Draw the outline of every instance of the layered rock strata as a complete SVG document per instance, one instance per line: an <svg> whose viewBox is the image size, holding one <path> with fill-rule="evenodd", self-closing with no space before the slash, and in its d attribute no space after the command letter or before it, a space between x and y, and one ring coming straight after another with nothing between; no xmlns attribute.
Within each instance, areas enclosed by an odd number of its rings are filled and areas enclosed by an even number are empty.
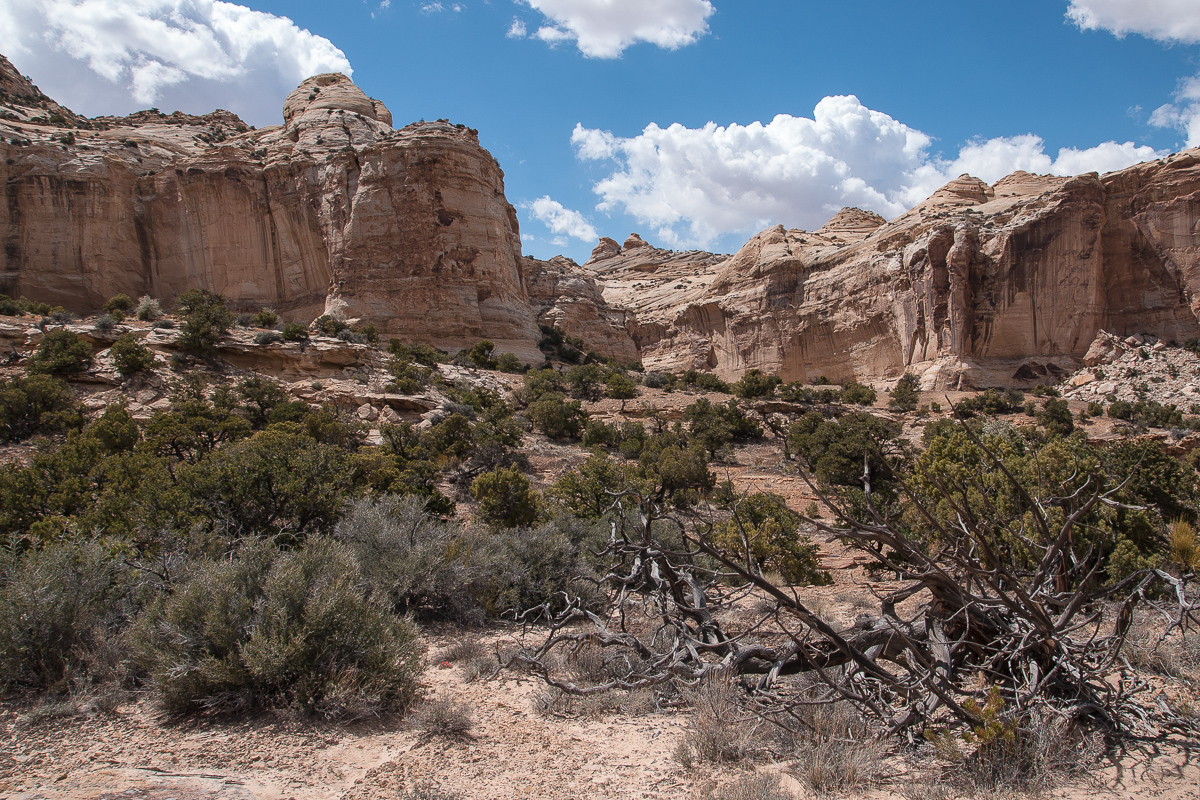
<svg viewBox="0 0 1200 800"><path fill-rule="evenodd" d="M908 371L920 374L926 387L1018 385L1054 380L1078 367L1099 331L1147 334L1172 342L1200 336L1200 149L1100 177L1094 174L1068 178L1015 173L991 186L967 175L954 180L913 210L890 222L856 209L847 209L814 233L776 226L758 234L729 259L700 258L690 273L678 264L695 256L641 248L629 252L603 242L584 267L605 279L608 303L627 312L627 325L648 369L709 369L729 379L755 367L790 380L889 381Z"/></svg>
<svg viewBox="0 0 1200 800"><path fill-rule="evenodd" d="M625 363L638 361L639 353L628 330L625 312L610 306L604 299L601 286L594 275L584 270L570 258L558 256L546 261L530 258L525 259L529 298L539 326L560 328L571 335L582 339L590 349Z"/></svg>
<svg viewBox="0 0 1200 800"><path fill-rule="evenodd" d="M393 131L391 113L340 74L319 75L305 81L284 103L284 125L252 130L226 111L200 117L142 112L129 118L82 121L34 114L28 103L42 96L6 63L0 66L5 94L0 120L0 171L8 201L0 207L0 232L5 237L0 290L90 312L116 293L149 294L167 302L191 286L219 291L239 307L273 306L287 318L307 321L329 309L373 323L385 334L455 349L485 338L527 358L538 358L536 325L526 292L516 214L504 197L503 173L469 128L444 122L418 123Z"/></svg>
<svg viewBox="0 0 1200 800"><path fill-rule="evenodd" d="M243 309L271 305L291 320L332 312L374 323L383 334L457 350L484 338L529 360L540 360L537 325L558 325L597 351L658 370L704 369L731 379L754 367L794 380L859 380L885 384L906 372L918 373L925 387L1020 385L1052 380L1080 367L1099 331L1182 342L1200 335L1200 149L1102 176L1054 177L1015 173L991 186L965 174L892 222L860 209L845 209L814 233L775 226L756 235L733 256L660 250L634 234L622 243L605 237L582 267L562 258L540 261L522 258L516 213L504 197L503 173L469 128L444 122L418 123L394 131L390 112L340 74L314 76L286 98L282 125L253 131L227 111L198 116L152 110L121 118L82 119L50 100L0 56L0 174L7 194L0 208L0 291L91 312L113 294L152 295L167 303L191 286L219 291Z"/></svg>

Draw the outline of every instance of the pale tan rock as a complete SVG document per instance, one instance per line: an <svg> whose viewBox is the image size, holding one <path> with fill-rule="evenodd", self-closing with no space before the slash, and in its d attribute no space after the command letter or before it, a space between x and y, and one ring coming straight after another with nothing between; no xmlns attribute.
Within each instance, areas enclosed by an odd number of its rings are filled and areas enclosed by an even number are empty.
<svg viewBox="0 0 1200 800"><path fill-rule="evenodd" d="M880 215L857 208L843 208L828 222L816 231L814 235L847 243L852 243L860 241L865 238L882 225L886 224L886 220Z"/></svg>
<svg viewBox="0 0 1200 800"><path fill-rule="evenodd" d="M990 187L967 175L952 181L919 206L852 243L845 224L849 213L814 234L777 226L759 234L723 263L706 263L689 282L675 270L667 283L657 278L663 265L674 262L650 248L624 251L641 257L621 264L610 254L585 264L606 281L605 296L611 305L629 311L628 327L648 369L709 369L729 379L755 367L789 380L889 380L911 370L929 388L1024 384L1060 379L1082 363L1102 329L1177 342L1200 335L1194 308L1200 307L1200 232L1200 210L1172 197L1200 192L1200 160L1184 154L1165 164L1142 165L1101 178L1095 174L1069 178L1016 173ZM635 267L645 276L641 285L631 277ZM1096 351L1096 364L1111 356Z"/></svg>
<svg viewBox="0 0 1200 800"><path fill-rule="evenodd" d="M82 312L93 311L114 294L152 295L168 305L186 288L203 287L224 294L238 310L271 305L287 320L309 322L332 304L343 304L346 316L373 323L382 334L456 350L486 338L528 360L541 360L537 330L525 287L516 214L504 197L503 172L466 126L421 122L394 132L388 111L339 74L311 77L286 99L283 126L251 131L227 111L201 117L142 112L132 117L97 121L106 130L75 130L75 145L62 145L63 129L0 119L0 177L7 185L8 202L0 208L0 228L8 232L0 269L0 291L24 295ZM13 138L31 141L29 146L12 145Z"/></svg>
<svg viewBox="0 0 1200 800"><path fill-rule="evenodd" d="M601 237L598 244L593 250L590 257L589 262L595 262L612 256L619 255L622 250L621 245L614 240L608 237Z"/></svg>
<svg viewBox="0 0 1200 800"><path fill-rule="evenodd" d="M612 308L605 300L595 276L567 258L559 256L546 261L525 257L524 264L530 301L539 325L561 328L567 334L582 339L587 348L623 362L638 361L638 351L626 327L625 312Z"/></svg>

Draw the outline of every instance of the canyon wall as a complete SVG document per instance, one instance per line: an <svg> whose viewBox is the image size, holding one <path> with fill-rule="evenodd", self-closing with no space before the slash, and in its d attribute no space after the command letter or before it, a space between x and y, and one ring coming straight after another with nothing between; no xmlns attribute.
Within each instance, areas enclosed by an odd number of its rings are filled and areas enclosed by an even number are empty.
<svg viewBox="0 0 1200 800"><path fill-rule="evenodd" d="M539 360L537 330L527 296L516 213L504 197L503 172L470 129L445 122L419 123L394 131L390 113L339 73L311 77L286 99L282 125L252 131L226 111L200 117L143 112L126 118L66 119L4 60L0 65L0 175L7 193L0 214L4 247L0 291L39 299L82 312L94 310L113 294L152 295L167 303L187 288L202 287L224 294L235 307L273 306L287 318L308 321L328 310L374 323L384 334L455 349L489 337L502 349Z"/></svg>
<svg viewBox="0 0 1200 800"><path fill-rule="evenodd" d="M115 293L154 296L167 303L192 286L221 292L238 308L276 307L286 319L306 322L325 312L371 322L385 335L455 350L485 338L529 361L540 361L538 326L557 326L598 352L658 370L706 369L731 379L755 367L790 380L858 380L885 384L911 371L928 387L1030 385L1075 370L1099 332L1148 334L1179 342L1200 336L1200 149L1101 176L1054 177L1015 173L991 186L964 174L890 223L870 212L847 208L814 233L777 226L760 232L733 255L658 250L634 234L622 244L605 237L583 266L563 257L543 261L522 257L516 213L505 197L502 171L471 129L439 120L394 129L390 112L340 74L307 79L284 103L283 124L253 131L227 111L198 116L144 111L127 117L83 119L46 97L0 55L0 171L6 198L0 206L0 290L90 313Z"/></svg>
<svg viewBox="0 0 1200 800"><path fill-rule="evenodd" d="M1078 367L1098 332L1144 333L1179 343L1200 334L1200 151L1193 150L1101 177L1094 174L1068 178L1015 173L991 186L967 175L954 180L913 210L890 222L857 209L846 209L815 233L776 227L761 232L727 260L648 249L636 262L629 259L641 249L599 248L583 267L606 279L605 300L626 311L629 329L648 369L709 369L729 379L755 367L789 380L890 381L909 371L919 374L927 387L1023 385L1052 380Z"/></svg>

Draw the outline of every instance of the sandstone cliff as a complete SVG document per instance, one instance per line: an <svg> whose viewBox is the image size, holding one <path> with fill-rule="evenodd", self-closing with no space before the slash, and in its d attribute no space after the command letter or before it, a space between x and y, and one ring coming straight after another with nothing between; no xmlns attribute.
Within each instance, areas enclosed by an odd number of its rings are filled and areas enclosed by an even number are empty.
<svg viewBox="0 0 1200 800"><path fill-rule="evenodd" d="M194 285L220 292L241 307L275 306L287 319L306 321L329 311L372 322L386 335L456 350L484 338L531 361L540 359L537 325L557 325L602 353L657 369L707 369L731 379L754 367L794 380L830 379L887 382L911 370L929 387L1029 384L1066 374L1080 365L1100 331L1182 342L1200 333L1200 149L1103 176L1053 177L1016 173L991 186L967 175L953 180L912 211L890 222L860 209L845 209L814 233L773 227L756 235L734 255L659 250L633 234L622 244L604 237L583 267L563 258L541 261L522 257L516 213L504 197L503 172L470 129L443 121L393 128L391 113L340 74L307 79L284 103L283 124L253 131L228 111L198 116L152 110L121 118L82 119L50 100L0 56L0 174L7 194L0 208L0 291L90 312L116 293L153 295L166 302Z"/></svg>
<svg viewBox="0 0 1200 800"><path fill-rule="evenodd" d="M639 353L627 328L626 313L607 304L602 293L602 287L595 277L569 258L558 256L546 261L530 258L525 258L525 273L528 277L528 291L531 304L540 326L560 328L566 332L583 340L590 349L625 363L639 361Z"/></svg>
<svg viewBox="0 0 1200 800"><path fill-rule="evenodd" d="M1180 342L1200 335L1200 151L1194 150L1111 174L1063 178L1016 173L991 186L965 175L951 182L918 207L889 223L867 212L849 208L814 233L775 227L758 234L727 260L641 248L629 252L603 243L584 266L606 280L605 299L627 312L628 327L648 369L710 369L729 379L755 367L790 380L816 379L886 381L912 370L929 386L1026 384L1053 379L1078 367L1098 332L1142 333Z"/></svg>
<svg viewBox="0 0 1200 800"><path fill-rule="evenodd" d="M5 62L0 68L4 96L0 119L0 173L8 200L0 209L4 246L0 292L23 294L80 311L93 310L115 293L149 294L167 302L193 285L218 291L240 307L274 306L287 317L307 321L328 309L373 322L386 334L455 349L489 337L502 349L538 359L536 326L525 288L516 215L504 196L503 173L469 128L444 122L412 124L396 132L389 112L340 74L310 77L284 102L284 125L252 131L228 111L202 116L141 112L130 117L89 120L45 115L49 102Z"/></svg>

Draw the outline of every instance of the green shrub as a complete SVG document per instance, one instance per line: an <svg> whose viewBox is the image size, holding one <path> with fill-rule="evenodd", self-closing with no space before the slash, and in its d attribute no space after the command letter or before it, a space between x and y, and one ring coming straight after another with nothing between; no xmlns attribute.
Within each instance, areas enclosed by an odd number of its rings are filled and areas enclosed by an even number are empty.
<svg viewBox="0 0 1200 800"><path fill-rule="evenodd" d="M88 344L73 333L64 329L48 330L29 362L29 372L36 374L69 374L81 372L87 369L93 361L92 349Z"/></svg>
<svg viewBox="0 0 1200 800"><path fill-rule="evenodd" d="M591 363L580 364L567 370L566 377L570 392L573 397L583 400L595 401L603 397L604 371L597 364Z"/></svg>
<svg viewBox="0 0 1200 800"><path fill-rule="evenodd" d="M12 442L21 441L37 433L51 433L81 427L82 415L70 388L63 382L50 376L36 374L25 377L16 377L10 380L0 379L0 442Z"/></svg>
<svg viewBox="0 0 1200 800"><path fill-rule="evenodd" d="M309 336L308 330L304 325L294 322L286 324L283 328L281 335L283 341L292 342L307 340Z"/></svg>
<svg viewBox="0 0 1200 800"><path fill-rule="evenodd" d="M444 363L449 360L448 354L442 351L425 344L402 344L399 339L389 339L389 353L402 361L411 361L435 369L440 363Z"/></svg>
<svg viewBox="0 0 1200 800"><path fill-rule="evenodd" d="M349 325L343 320L333 316L327 315L323 315L314 320L310 327L311 329L326 336L335 337L341 332L349 329Z"/></svg>
<svg viewBox="0 0 1200 800"><path fill-rule="evenodd" d="M495 366L495 362L492 356L495 345L490 341L484 340L477 343L467 351L466 356L476 367L483 369L493 369Z"/></svg>
<svg viewBox="0 0 1200 800"><path fill-rule="evenodd" d="M614 427L600 420L588 420L581 442L584 447L609 447L619 442L619 435Z"/></svg>
<svg viewBox="0 0 1200 800"><path fill-rule="evenodd" d="M864 456L870 465L872 486L877 491L887 482L895 477L894 465L888 455L890 445L900 433L900 425L862 412L852 412L835 421L828 421L818 412L812 411L791 426L788 433L788 443L791 451L799 456L824 484L835 486L858 486L862 484Z"/></svg>
<svg viewBox="0 0 1200 800"><path fill-rule="evenodd" d="M265 544L248 544L235 558L199 565L185 583L139 620L134 637L138 661L147 671L161 703L172 712L235 711L280 706L331 717L403 710L418 697L421 654L415 626L375 604L360 587L359 565L344 545L320 538L293 552L279 552Z"/></svg>
<svg viewBox="0 0 1200 800"><path fill-rule="evenodd" d="M557 356L560 360L568 363L577 364L582 361L586 347L583 341L577 337L568 336L559 326L550 327L542 325L539 329L543 335L539 343L539 349L546 353L548 357Z"/></svg>
<svg viewBox="0 0 1200 800"><path fill-rule="evenodd" d="M564 394L568 387L564 377L552 368L531 370L524 375L521 393L526 400L533 401L548 393Z"/></svg>
<svg viewBox="0 0 1200 800"><path fill-rule="evenodd" d="M506 352L499 355L495 360L495 369L501 372L513 374L520 374L526 372L528 368L515 354Z"/></svg>
<svg viewBox="0 0 1200 800"><path fill-rule="evenodd" d="M838 403L841 398L840 390L831 388L827 389L814 389L799 382L791 382L780 387L778 391L780 398L788 402L808 404L829 404Z"/></svg>
<svg viewBox="0 0 1200 800"><path fill-rule="evenodd" d="M0 694L22 689L45 690L65 690L71 673L83 669L90 646L117 625L122 611L120 601L129 584L127 571L108 549L95 542L63 542L13 558L7 553L7 563L0 562Z"/></svg>
<svg viewBox="0 0 1200 800"><path fill-rule="evenodd" d="M393 355L385 366L394 378L395 391L404 394L417 394L430 384L434 373L432 369L398 355Z"/></svg>
<svg viewBox="0 0 1200 800"><path fill-rule="evenodd" d="M588 418L587 412L583 410L580 401L567 401L560 393L550 392L543 395L529 406L525 413L531 424L551 439L578 439L581 435Z"/></svg>
<svg viewBox="0 0 1200 800"><path fill-rule="evenodd" d="M1115 419L1130 420L1133 416L1133 404L1123 400L1117 400L1109 405L1107 411L1107 415L1111 418Z"/></svg>
<svg viewBox="0 0 1200 800"><path fill-rule="evenodd" d="M775 570L790 585L827 585L832 583L831 575L820 567L819 548L809 537L799 533L801 517L787 507L783 498L777 495L757 493L736 500L733 506L733 518L713 530L712 539L713 545L728 552L735 561L744 558L743 535L749 544L751 553L761 566Z"/></svg>
<svg viewBox="0 0 1200 800"><path fill-rule="evenodd" d="M283 389L273 381L258 375L253 375L237 384L234 390L242 401L242 410L254 430L265 428L270 422L286 421L280 415L301 417L309 412L309 405L300 401L300 406L289 413L281 410L290 405L289 397Z"/></svg>
<svg viewBox="0 0 1200 800"><path fill-rule="evenodd" d="M735 395L746 399L774 397L775 388L783 382L778 376L764 374L760 369L750 369L732 388Z"/></svg>
<svg viewBox="0 0 1200 800"><path fill-rule="evenodd" d="M272 308L264 308L253 314L252 321L255 327L264 328L274 328L279 319L277 314Z"/></svg>
<svg viewBox="0 0 1200 800"><path fill-rule="evenodd" d="M718 451L732 440L747 440L763 438L763 428L753 419L747 416L741 405L735 400L731 399L724 403L714 404L702 397L684 410L684 420L687 424L689 434L692 440L700 444L714 458Z"/></svg>
<svg viewBox="0 0 1200 800"><path fill-rule="evenodd" d="M103 305L102 309L105 313L112 314L116 311L124 315L134 309L135 303L128 295L122 294L118 294L111 298Z"/></svg>
<svg viewBox="0 0 1200 800"><path fill-rule="evenodd" d="M898 380L896 385L889 394L889 407L900 412L912 412L917 409L919 400L919 380L915 374L907 373Z"/></svg>
<svg viewBox="0 0 1200 800"><path fill-rule="evenodd" d="M539 494L531 485L529 479L515 467L507 467L479 475L471 484L471 494L479 503L479 515L484 521L510 528L529 525L536 521L541 512L541 499Z"/></svg>
<svg viewBox="0 0 1200 800"><path fill-rule="evenodd" d="M363 580L373 595L385 600L395 613L450 619L461 622L482 622L484 617L482 598L491 582L499 557L492 545L475 533L466 531L459 522L439 520L431 511L425 499L417 496L383 495L375 498L355 500L335 528L335 536L352 550L361 566Z"/></svg>
<svg viewBox="0 0 1200 800"><path fill-rule="evenodd" d="M283 341L283 337L279 332L272 330L264 330L255 334L254 343L261 346L277 343Z"/></svg>
<svg viewBox="0 0 1200 800"><path fill-rule="evenodd" d="M868 386L854 382L848 382L843 387L841 394L841 400L843 403L867 406L872 405L876 402L877 394L875 390Z"/></svg>
<svg viewBox="0 0 1200 800"><path fill-rule="evenodd" d="M236 537L255 536L273 537L280 543L296 542L313 533L329 530L340 515L344 504L355 488L349 457L342 448L313 441L295 423L270 427L247 439L227 444L196 463L179 470L179 484L186 492L187 512L192 519L204 522L225 535Z"/></svg>
<svg viewBox="0 0 1200 800"><path fill-rule="evenodd" d="M110 353L115 367L122 376L127 377L134 374L152 369L155 361L154 353L143 344L136 333L130 332L124 334L111 346Z"/></svg>
<svg viewBox="0 0 1200 800"><path fill-rule="evenodd" d="M458 522L438 520L421 497L388 495L355 501L335 527L335 536L350 547L361 566L363 580L374 596L385 598L395 613L412 613L424 618L442 618L474 624L482 623L487 615L534 607L548 602L561 604L563 591L569 587L575 596L585 589L574 582L588 571L581 558L585 543L593 544L607 534L601 527L575 520L548 523L535 529L490 529L481 525L468 529Z"/></svg>
<svg viewBox="0 0 1200 800"><path fill-rule="evenodd" d="M601 453L594 453L577 468L566 471L550 489L549 494L552 499L576 517L587 519L598 519L608 512L615 501L615 495L631 487L634 483L631 474L612 459Z"/></svg>
<svg viewBox="0 0 1200 800"><path fill-rule="evenodd" d="M729 394L733 391L727 382L710 373L703 373L693 370L689 370L683 374L682 379L683 383L687 386L707 391Z"/></svg>
<svg viewBox="0 0 1200 800"><path fill-rule="evenodd" d="M94 323L94 327L97 332L105 334L111 333L116 327L120 318L109 314L104 314L96 319ZM119 315L120 311L115 313Z"/></svg>
<svg viewBox="0 0 1200 800"><path fill-rule="evenodd" d="M606 389L605 393L607 397L621 401L620 412L624 412L626 402L639 396L640 392L635 382L623 373L614 371L606 379Z"/></svg>
<svg viewBox="0 0 1200 800"><path fill-rule="evenodd" d="M672 389L677 379L673 374L660 372L650 372L645 374L642 380L642 385L647 388L660 389Z"/></svg>
<svg viewBox="0 0 1200 800"><path fill-rule="evenodd" d="M233 324L235 319L228 309L222 296L206 290L193 289L187 291L177 300L176 311L185 315L176 342L177 346L182 352L201 357L207 357L215 354L217 346Z"/></svg>

